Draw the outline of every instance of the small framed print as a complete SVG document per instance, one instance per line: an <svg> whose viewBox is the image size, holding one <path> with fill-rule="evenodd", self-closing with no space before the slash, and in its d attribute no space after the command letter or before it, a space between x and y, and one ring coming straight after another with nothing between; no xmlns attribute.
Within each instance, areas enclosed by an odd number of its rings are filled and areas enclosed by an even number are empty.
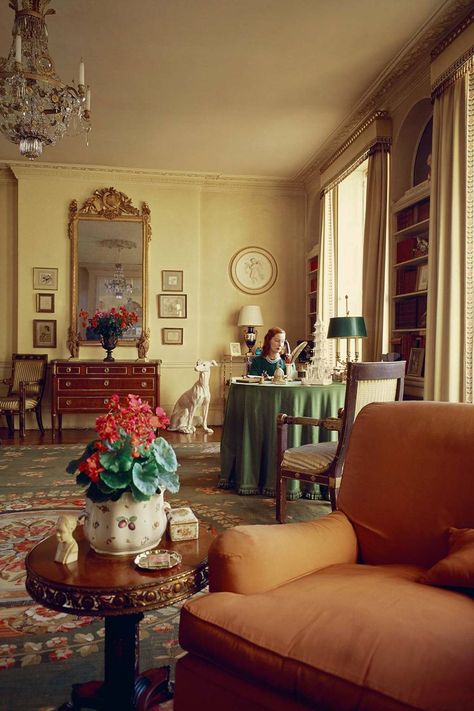
<svg viewBox="0 0 474 711"><path fill-rule="evenodd" d="M187 318L187 294L182 294L178 295L158 294L158 312L159 318Z"/></svg>
<svg viewBox="0 0 474 711"><path fill-rule="evenodd" d="M236 342L231 342L230 345L230 355L233 357L241 356L241 347L240 343Z"/></svg>
<svg viewBox="0 0 474 711"><path fill-rule="evenodd" d="M183 345L183 328L162 328L162 344L169 345Z"/></svg>
<svg viewBox="0 0 474 711"><path fill-rule="evenodd" d="M428 286L428 264L424 264L419 266L417 270L416 287L416 291L422 291L427 290Z"/></svg>
<svg viewBox="0 0 474 711"><path fill-rule="evenodd" d="M39 293L36 296L36 313L53 313L55 309L55 294Z"/></svg>
<svg viewBox="0 0 474 711"><path fill-rule="evenodd" d="M164 291L183 292L183 271L162 270L162 290Z"/></svg>
<svg viewBox="0 0 474 711"><path fill-rule="evenodd" d="M35 319L33 322L33 346L40 348L48 347L52 348L56 348L56 320L43 320Z"/></svg>
<svg viewBox="0 0 474 711"><path fill-rule="evenodd" d="M58 268L33 268L33 289L43 289L58 290Z"/></svg>
<svg viewBox="0 0 474 711"><path fill-rule="evenodd" d="M416 347L415 348L411 348L409 358L407 369L407 375L416 376L421 376L423 371L424 358L425 354L425 349Z"/></svg>

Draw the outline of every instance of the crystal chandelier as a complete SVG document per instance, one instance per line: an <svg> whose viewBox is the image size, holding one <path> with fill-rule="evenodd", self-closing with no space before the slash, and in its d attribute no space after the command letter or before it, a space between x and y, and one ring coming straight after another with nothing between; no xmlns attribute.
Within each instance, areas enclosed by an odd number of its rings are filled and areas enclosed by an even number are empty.
<svg viewBox="0 0 474 711"><path fill-rule="evenodd" d="M122 265L121 263L116 263L113 278L105 280L105 289L114 296L118 300L122 299L124 295L131 295L133 292L133 284L126 280Z"/></svg>
<svg viewBox="0 0 474 711"><path fill-rule="evenodd" d="M41 156L44 146L54 145L65 135L76 135L90 131L90 89L84 84L84 61L80 61L78 86L64 84L56 73L54 63L48 52L48 34L45 17L56 12L47 8L50 0L11 0L9 4L15 12L12 44L7 58L0 58L0 130L7 139L19 145L21 155L31 160Z"/></svg>

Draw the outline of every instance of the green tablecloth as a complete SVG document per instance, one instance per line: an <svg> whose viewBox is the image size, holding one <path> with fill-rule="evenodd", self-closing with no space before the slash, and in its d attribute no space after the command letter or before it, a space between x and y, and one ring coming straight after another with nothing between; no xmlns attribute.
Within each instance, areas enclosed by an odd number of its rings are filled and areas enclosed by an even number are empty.
<svg viewBox="0 0 474 711"><path fill-rule="evenodd" d="M276 420L279 413L297 416L324 417L337 416L338 409L344 406L345 384L336 383L326 386L304 386L299 383L281 385L265 384L244 384L232 383L229 391L221 441L221 475L218 486L222 488L236 488L241 495L263 494L269 496L275 496L276 456ZM337 433L315 427L291 426L289 430L289 448L312 442L327 441L337 438ZM308 498L317 498L318 486L304 484L302 491L298 481L288 480L288 498L298 498L302 495Z"/></svg>

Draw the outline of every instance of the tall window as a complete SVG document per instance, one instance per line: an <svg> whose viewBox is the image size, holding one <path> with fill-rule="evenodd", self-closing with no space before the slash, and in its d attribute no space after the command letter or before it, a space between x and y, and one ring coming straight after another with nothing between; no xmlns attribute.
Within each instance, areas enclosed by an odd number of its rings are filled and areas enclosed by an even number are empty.
<svg viewBox="0 0 474 711"><path fill-rule="evenodd" d="M348 295L350 315L362 315L362 276L364 232L368 161L367 159L339 183L338 190L337 223L338 227L337 245L336 310L335 316L346 316L346 308L345 295Z"/></svg>

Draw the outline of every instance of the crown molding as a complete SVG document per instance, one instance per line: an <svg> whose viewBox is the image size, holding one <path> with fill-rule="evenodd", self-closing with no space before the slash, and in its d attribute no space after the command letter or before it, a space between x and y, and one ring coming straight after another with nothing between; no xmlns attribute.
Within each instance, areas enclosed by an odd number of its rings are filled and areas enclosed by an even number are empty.
<svg viewBox="0 0 474 711"><path fill-rule="evenodd" d="M329 137L322 147L294 177L304 183L314 179L314 173L336 153L342 144L348 141L355 130L375 112L388 107L388 95L397 91L397 86L404 83L408 74L421 67L429 67L431 53L442 37L446 37L450 32L454 32L453 27L462 24L468 12L472 10L472 0L452 0L432 16L411 41L385 69L359 101L350 115Z"/></svg>
<svg viewBox="0 0 474 711"><path fill-rule="evenodd" d="M237 176L213 173L186 172L137 169L88 165L80 165L45 163L27 163L20 161L0 161L0 170L10 170L17 179L55 178L90 181L92 176L102 181L117 180L124 180L137 183L154 183L164 187L172 187L181 186L202 191L266 190L271 191L297 193L305 191L303 183L294 179L259 176Z"/></svg>

